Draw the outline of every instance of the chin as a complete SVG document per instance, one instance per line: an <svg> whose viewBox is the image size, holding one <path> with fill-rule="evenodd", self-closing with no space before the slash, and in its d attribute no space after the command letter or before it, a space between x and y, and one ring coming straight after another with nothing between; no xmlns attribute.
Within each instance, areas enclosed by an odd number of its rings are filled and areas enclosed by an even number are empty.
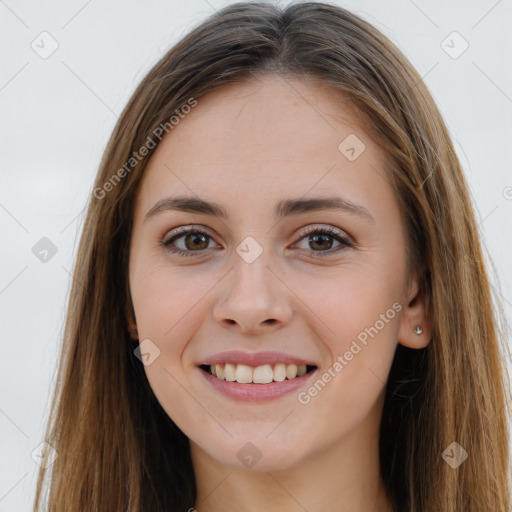
<svg viewBox="0 0 512 512"><path fill-rule="evenodd" d="M301 457L297 449L297 443L291 441L284 446L280 439L271 440L267 439L254 439L254 441L249 441L245 435L243 439L236 438L227 446L219 447L218 443L215 447L206 447L206 451L219 463L234 469L246 469L250 471L260 472L284 470L291 468L298 463Z"/></svg>

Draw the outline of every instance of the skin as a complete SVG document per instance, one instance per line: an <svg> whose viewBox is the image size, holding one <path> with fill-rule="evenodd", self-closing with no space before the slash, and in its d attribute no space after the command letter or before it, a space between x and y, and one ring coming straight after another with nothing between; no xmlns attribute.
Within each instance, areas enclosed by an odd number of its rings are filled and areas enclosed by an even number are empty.
<svg viewBox="0 0 512 512"><path fill-rule="evenodd" d="M198 105L161 141L150 161L137 191L129 264L130 291L135 315L127 320L140 340L150 339L160 350L159 356L144 368L155 395L166 412L189 438L198 491L195 507L199 512L242 511L299 511L384 512L394 510L383 488L378 459L378 435L386 382L397 343L420 349L430 341L431 329L416 275L406 274L405 236L400 210L384 170L384 154L368 136L355 113L334 93L317 81L264 75L219 88L198 100ZM362 331L373 324L397 302L402 308L307 404L299 403L296 391L264 404L235 401L218 393L207 383L195 365L208 356L230 349L282 351L317 363L319 370L305 390L343 355ZM274 216L274 206L282 199L325 196L335 194L367 208L375 222L337 209L307 212L280 219ZM159 199L177 195L190 195L221 204L230 216L224 220L205 214L164 210L144 221L144 216ZM190 224L205 230L209 236L196 242L183 236L173 243L193 256L177 256L161 245L178 227ZM335 237L316 244L302 229L308 226L333 229L354 243L341 249ZM257 241L264 251L249 265L235 250L248 235ZM365 150L352 162L337 147L351 133L365 143ZM236 455L249 441L257 447L262 458L249 469ZM419 335L412 332L418 324L424 331Z"/></svg>

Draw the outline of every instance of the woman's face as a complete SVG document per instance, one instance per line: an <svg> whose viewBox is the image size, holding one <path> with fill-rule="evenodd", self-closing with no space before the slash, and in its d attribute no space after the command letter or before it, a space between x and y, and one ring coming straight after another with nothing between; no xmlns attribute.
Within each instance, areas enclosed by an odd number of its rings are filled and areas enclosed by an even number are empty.
<svg viewBox="0 0 512 512"><path fill-rule="evenodd" d="M138 191L130 252L129 279L136 324L148 380L161 406L191 441L192 450L228 466L283 470L343 444L344 440L368 438L377 436L385 385L397 343L420 338L412 332L419 317L412 304L415 288L407 280L404 232L399 209L384 170L384 156L340 99L318 83L267 76L220 88L203 97L160 143L148 164ZM200 233L186 235L192 227Z"/></svg>

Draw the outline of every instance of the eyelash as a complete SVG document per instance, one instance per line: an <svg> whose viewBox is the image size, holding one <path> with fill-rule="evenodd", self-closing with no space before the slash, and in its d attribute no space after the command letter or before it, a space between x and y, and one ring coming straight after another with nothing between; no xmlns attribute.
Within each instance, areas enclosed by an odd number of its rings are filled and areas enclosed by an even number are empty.
<svg viewBox="0 0 512 512"><path fill-rule="evenodd" d="M349 242L347 238L343 237L339 232L331 228L325 228L311 227L305 229L299 241L312 234L323 234L333 238L342 244L335 249L331 249L327 251L317 251L309 250L308 252L315 257L326 257L346 248L353 247L353 244ZM181 228L177 233L175 232L169 239L161 241L161 245L169 251L180 256L194 256L194 253L199 253L207 249L196 251L185 251L171 246L172 243L185 236L191 234L195 234L206 235L208 238L213 239L207 232L196 228Z"/></svg>

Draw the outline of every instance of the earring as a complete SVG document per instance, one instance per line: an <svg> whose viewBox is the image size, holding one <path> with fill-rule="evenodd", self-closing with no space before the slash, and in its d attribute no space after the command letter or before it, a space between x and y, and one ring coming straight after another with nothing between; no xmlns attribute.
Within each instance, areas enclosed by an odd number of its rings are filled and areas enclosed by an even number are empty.
<svg viewBox="0 0 512 512"><path fill-rule="evenodd" d="M422 328L419 326L417 326L414 330L415 333L419 335L420 334L423 332Z"/></svg>

